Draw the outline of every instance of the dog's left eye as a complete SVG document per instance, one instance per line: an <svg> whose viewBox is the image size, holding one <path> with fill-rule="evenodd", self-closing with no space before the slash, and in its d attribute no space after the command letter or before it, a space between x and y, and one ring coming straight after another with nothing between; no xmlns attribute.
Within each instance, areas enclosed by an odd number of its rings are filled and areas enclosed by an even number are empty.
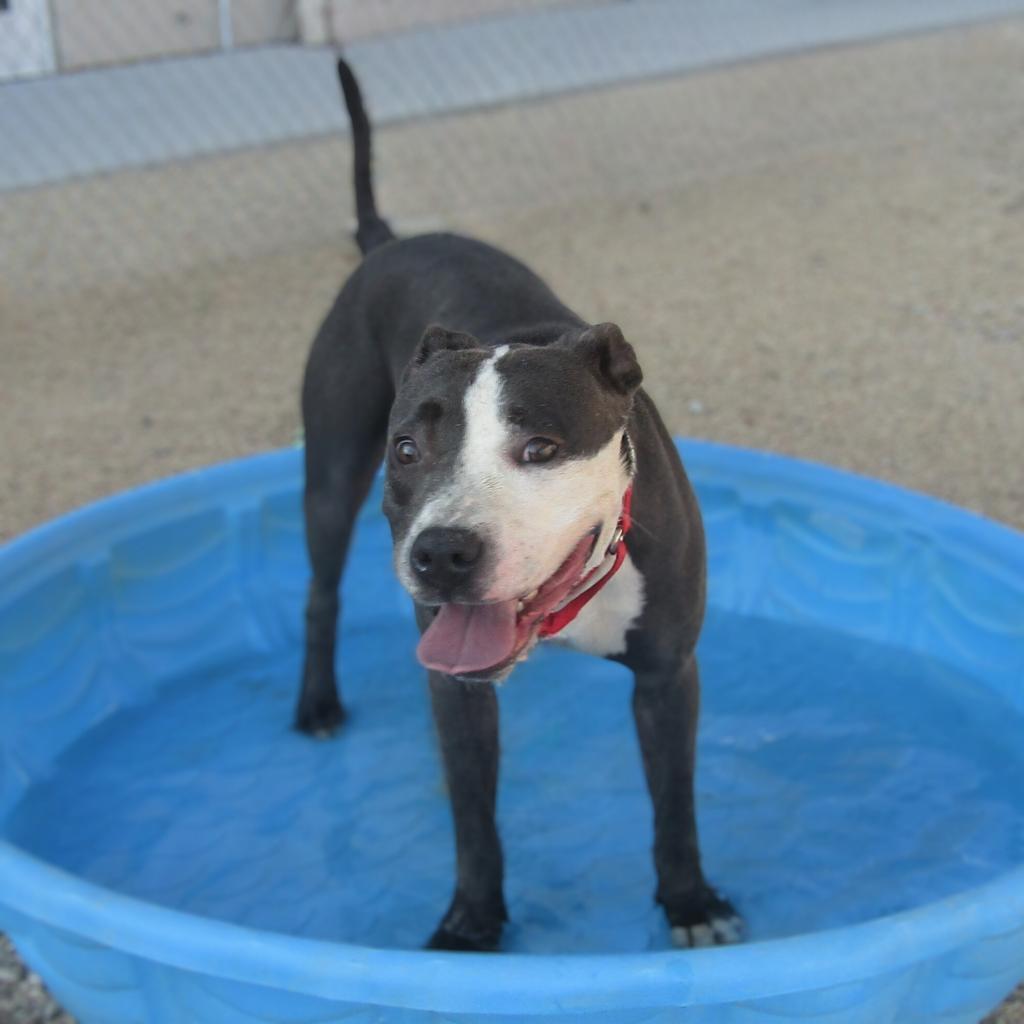
<svg viewBox="0 0 1024 1024"><path fill-rule="evenodd" d="M542 463L550 461L557 453L559 449L558 443L548 438L536 437L529 440L524 447L521 456L522 463Z"/></svg>

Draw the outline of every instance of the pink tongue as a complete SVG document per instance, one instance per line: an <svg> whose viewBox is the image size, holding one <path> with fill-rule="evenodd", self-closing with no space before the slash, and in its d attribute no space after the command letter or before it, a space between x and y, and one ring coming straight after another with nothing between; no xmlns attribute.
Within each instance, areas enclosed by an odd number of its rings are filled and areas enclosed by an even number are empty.
<svg viewBox="0 0 1024 1024"><path fill-rule="evenodd" d="M509 658L515 649L517 600L513 599L503 602L483 605L445 604L441 606L434 620L422 636L417 651L418 660L426 667L454 675L490 668Z"/></svg>

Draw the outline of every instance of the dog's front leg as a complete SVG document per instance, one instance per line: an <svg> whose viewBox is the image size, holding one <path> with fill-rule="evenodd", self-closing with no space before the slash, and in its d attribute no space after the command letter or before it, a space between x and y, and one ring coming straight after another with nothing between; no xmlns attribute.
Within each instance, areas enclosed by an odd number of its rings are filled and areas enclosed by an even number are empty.
<svg viewBox="0 0 1024 1024"><path fill-rule="evenodd" d="M709 886L702 873L694 806L694 771L697 722L699 711L699 678L696 658L691 652L682 665L635 673L633 708L649 791L653 802L655 829L654 858L658 881L655 899L664 907L676 946L705 946L737 941L741 937L742 923L733 906Z"/></svg>
<svg viewBox="0 0 1024 1024"><path fill-rule="evenodd" d="M433 671L428 674L434 719L437 727L454 822L457 868L455 892L450 907L428 943L428 948L473 951L496 951L507 915L503 895L503 857L495 820L495 810L499 755L498 706L493 683L465 683Z"/></svg>

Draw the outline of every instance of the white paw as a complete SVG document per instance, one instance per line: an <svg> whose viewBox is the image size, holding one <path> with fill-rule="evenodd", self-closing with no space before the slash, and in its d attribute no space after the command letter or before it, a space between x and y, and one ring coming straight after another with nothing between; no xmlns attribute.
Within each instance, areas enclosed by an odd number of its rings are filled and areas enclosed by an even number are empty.
<svg viewBox="0 0 1024 1024"><path fill-rule="evenodd" d="M736 943L742 941L744 930L742 921L737 915L731 914L724 916L712 916L708 921L689 926L676 926L671 929L671 938L674 945L679 948L699 948Z"/></svg>

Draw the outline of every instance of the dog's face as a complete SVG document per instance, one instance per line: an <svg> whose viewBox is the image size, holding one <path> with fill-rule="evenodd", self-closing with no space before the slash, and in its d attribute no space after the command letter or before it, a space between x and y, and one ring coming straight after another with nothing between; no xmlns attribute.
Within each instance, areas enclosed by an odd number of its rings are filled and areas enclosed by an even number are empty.
<svg viewBox="0 0 1024 1024"><path fill-rule="evenodd" d="M618 521L634 458L623 429L641 376L634 352L613 324L575 331L548 345L515 345L489 349L470 337L434 327L427 330L401 382L390 416L384 509L392 528L396 571L415 601L439 609L421 642L418 655L426 666L468 679L500 679L529 651L546 616L570 600L585 573L604 558Z"/></svg>

